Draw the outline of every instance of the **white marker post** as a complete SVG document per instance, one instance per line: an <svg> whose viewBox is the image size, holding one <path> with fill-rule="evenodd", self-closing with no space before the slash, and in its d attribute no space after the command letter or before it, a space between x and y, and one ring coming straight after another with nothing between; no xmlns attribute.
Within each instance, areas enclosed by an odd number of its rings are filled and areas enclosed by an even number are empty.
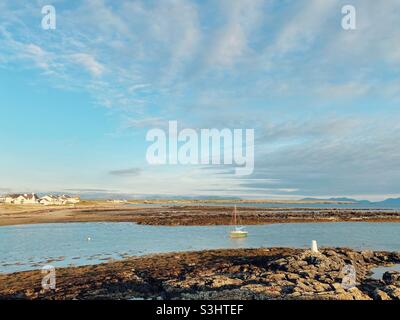
<svg viewBox="0 0 400 320"><path fill-rule="evenodd" d="M316 240L312 240L311 247L311 252L314 253L318 253L318 249L317 242Z"/></svg>

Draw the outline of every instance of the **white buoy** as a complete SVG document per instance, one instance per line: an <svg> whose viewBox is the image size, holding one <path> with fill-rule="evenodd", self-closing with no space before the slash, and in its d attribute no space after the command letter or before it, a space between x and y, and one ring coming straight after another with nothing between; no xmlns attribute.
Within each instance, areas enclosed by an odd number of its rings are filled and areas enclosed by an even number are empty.
<svg viewBox="0 0 400 320"><path fill-rule="evenodd" d="M312 240L311 247L311 252L314 253L318 253L318 249L317 242L316 240Z"/></svg>
<svg viewBox="0 0 400 320"><path fill-rule="evenodd" d="M87 241L91 241L91 238L89 237L88 236Z"/></svg>

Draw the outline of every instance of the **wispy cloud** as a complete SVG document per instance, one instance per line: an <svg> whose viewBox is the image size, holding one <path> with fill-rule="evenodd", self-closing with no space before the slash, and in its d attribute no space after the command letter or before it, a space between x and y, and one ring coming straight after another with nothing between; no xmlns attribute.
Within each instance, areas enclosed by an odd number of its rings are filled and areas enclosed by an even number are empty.
<svg viewBox="0 0 400 320"><path fill-rule="evenodd" d="M263 14L262 7L265 1L261 0L257 0L253 1L220 1L220 9L227 23L217 30L211 42L211 50L207 52L207 60L209 64L213 65L230 67L247 55L251 53L249 41L250 35L258 27Z"/></svg>
<svg viewBox="0 0 400 320"><path fill-rule="evenodd" d="M168 126L168 121L159 117L148 117L150 118L134 119L128 119L125 123L124 127L127 128L163 128L167 126Z"/></svg>
<svg viewBox="0 0 400 320"><path fill-rule="evenodd" d="M143 171L139 168L131 168L127 169L113 170L109 172L110 175L119 176L136 176L138 175Z"/></svg>
<svg viewBox="0 0 400 320"><path fill-rule="evenodd" d="M82 66L88 70L93 76L97 77L103 74L105 67L97 61L96 60L92 55L84 53L78 53L70 55L72 61Z"/></svg>

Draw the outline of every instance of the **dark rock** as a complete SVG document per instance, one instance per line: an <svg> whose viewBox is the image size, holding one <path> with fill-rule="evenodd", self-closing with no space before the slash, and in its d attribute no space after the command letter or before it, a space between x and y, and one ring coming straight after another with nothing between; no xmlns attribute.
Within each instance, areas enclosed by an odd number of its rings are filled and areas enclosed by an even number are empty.
<svg viewBox="0 0 400 320"><path fill-rule="evenodd" d="M394 262L395 263L400 263L400 252L392 252L389 256L390 261Z"/></svg>
<svg viewBox="0 0 400 320"><path fill-rule="evenodd" d="M317 266L317 265L321 264L321 260L318 257L314 256L309 256L305 258L307 259L306 260L308 263L309 264Z"/></svg>
<svg viewBox="0 0 400 320"><path fill-rule="evenodd" d="M394 287L392 288L384 290L390 295L390 297L394 300L400 300L400 288Z"/></svg>
<svg viewBox="0 0 400 320"><path fill-rule="evenodd" d="M392 300L389 295L385 292L381 290L377 289L375 289L373 293L373 298L376 300Z"/></svg>
<svg viewBox="0 0 400 320"><path fill-rule="evenodd" d="M362 251L361 254L364 260L365 261L369 262L373 261L374 256L374 252L369 250L364 250L366 251Z"/></svg>
<svg viewBox="0 0 400 320"><path fill-rule="evenodd" d="M389 284L399 285L400 283L400 272L396 271L388 271L384 273L382 279L386 284L391 285Z"/></svg>

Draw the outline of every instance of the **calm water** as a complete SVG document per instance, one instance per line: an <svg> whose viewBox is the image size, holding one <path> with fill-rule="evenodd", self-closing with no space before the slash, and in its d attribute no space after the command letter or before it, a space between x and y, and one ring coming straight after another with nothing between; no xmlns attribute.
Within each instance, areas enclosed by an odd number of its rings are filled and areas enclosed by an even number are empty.
<svg viewBox="0 0 400 320"><path fill-rule="evenodd" d="M384 267L380 267L372 269L372 274L371 278L378 280L381 280L384 273L388 271L396 271L400 272L400 265L392 265L394 266Z"/></svg>
<svg viewBox="0 0 400 320"><path fill-rule="evenodd" d="M238 239L234 240L229 238L230 226L184 226L174 227L137 225L133 223L84 223L44 224L0 227L0 272L9 272L40 268L46 264L58 266L93 264L105 262L109 259L121 259L127 256L163 252L197 250L218 248L271 247L308 247L313 239L317 239L319 246L351 247L357 249L367 249L400 251L400 224L392 223L344 223L314 223L280 224L248 226L249 237L245 239Z"/></svg>

